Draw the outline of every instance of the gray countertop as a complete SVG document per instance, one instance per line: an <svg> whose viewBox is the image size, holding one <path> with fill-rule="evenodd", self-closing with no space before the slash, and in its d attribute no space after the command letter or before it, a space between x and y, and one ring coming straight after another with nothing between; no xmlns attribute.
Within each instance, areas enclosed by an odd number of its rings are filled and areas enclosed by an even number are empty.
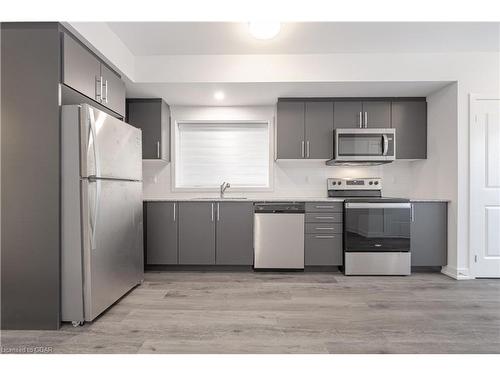
<svg viewBox="0 0 500 375"><path fill-rule="evenodd" d="M167 197L165 198L154 198L144 199L145 202L168 202L181 201L204 202L278 202L283 201L290 202L288 201L305 202L343 202L344 198L313 197L267 197L257 198L253 197L249 198L224 198L224 199L213 197L215 198L205 198L173 197ZM410 201L415 203L424 202L440 202L447 203L451 200L443 199L429 199L415 198L417 199L410 198Z"/></svg>

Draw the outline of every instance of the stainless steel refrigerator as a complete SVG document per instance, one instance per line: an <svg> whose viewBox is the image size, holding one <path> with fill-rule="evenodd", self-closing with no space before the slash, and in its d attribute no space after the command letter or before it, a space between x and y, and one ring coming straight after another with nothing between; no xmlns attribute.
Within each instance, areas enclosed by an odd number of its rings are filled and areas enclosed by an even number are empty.
<svg viewBox="0 0 500 375"><path fill-rule="evenodd" d="M142 206L142 134L140 130L86 104L62 106L62 126L61 133L62 149L61 162L62 206L61 227L62 231L61 280L62 320L72 322L76 325L93 320L135 286L143 281L143 229Z"/></svg>

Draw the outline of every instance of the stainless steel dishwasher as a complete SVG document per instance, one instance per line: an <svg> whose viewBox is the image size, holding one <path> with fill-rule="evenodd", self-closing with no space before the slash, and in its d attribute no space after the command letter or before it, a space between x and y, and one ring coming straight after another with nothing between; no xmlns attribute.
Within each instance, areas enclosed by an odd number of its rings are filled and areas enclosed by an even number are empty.
<svg viewBox="0 0 500 375"><path fill-rule="evenodd" d="M305 207L304 203L290 202L258 202L254 204L254 269L304 269L304 219Z"/></svg>

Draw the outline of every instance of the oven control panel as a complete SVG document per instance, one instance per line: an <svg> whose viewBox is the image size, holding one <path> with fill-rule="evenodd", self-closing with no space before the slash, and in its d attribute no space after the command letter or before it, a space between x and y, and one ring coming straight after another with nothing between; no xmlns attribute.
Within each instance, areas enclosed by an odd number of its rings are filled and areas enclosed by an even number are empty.
<svg viewBox="0 0 500 375"><path fill-rule="evenodd" d="M327 189L330 190L382 190L382 182L381 178L327 178Z"/></svg>

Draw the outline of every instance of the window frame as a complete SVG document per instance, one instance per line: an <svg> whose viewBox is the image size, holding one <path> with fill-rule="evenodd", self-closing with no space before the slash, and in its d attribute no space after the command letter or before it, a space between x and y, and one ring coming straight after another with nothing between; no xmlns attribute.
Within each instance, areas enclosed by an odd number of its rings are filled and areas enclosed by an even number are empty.
<svg viewBox="0 0 500 375"><path fill-rule="evenodd" d="M245 187L241 186L237 187L231 187L227 192L270 192L274 190L274 125L272 120L257 120L253 119L249 120L226 120L175 120L172 131L171 144L172 155L171 168L171 192L219 192L219 187L180 187L176 186L177 178L177 161L179 157L179 125L194 124L242 124L246 123L257 124L265 124L267 128L269 148L268 157L268 176L269 186L265 187L253 187L249 186ZM226 181L230 183L232 181Z"/></svg>

